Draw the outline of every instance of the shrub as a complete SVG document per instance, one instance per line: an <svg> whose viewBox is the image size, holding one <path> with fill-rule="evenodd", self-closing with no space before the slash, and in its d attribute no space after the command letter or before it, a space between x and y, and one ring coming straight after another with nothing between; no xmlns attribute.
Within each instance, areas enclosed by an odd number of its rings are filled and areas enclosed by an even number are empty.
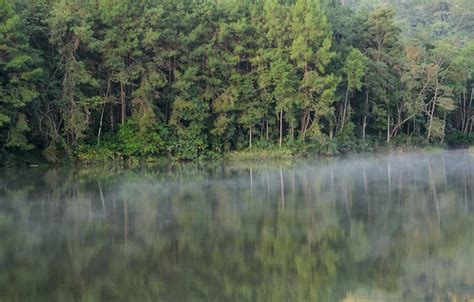
<svg viewBox="0 0 474 302"><path fill-rule="evenodd" d="M166 145L169 140L169 132L166 126L156 123L149 129L142 131L135 119L129 119L126 124L121 126L118 132L118 149L123 156L130 157L139 157L158 156L167 153Z"/></svg>

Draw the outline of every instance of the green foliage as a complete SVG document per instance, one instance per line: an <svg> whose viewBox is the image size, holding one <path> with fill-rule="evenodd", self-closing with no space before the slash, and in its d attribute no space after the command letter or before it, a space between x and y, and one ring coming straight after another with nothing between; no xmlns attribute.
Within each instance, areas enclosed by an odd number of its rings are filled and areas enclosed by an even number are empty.
<svg viewBox="0 0 474 302"><path fill-rule="evenodd" d="M193 160L197 159L206 154L206 140L202 137L196 136L191 133L186 132L179 136L175 141L171 142L171 149L173 152L173 157L179 160Z"/></svg>
<svg viewBox="0 0 474 302"><path fill-rule="evenodd" d="M251 161L251 162L263 160L280 160L289 159L293 158L295 154L292 151L292 150L286 147L281 148L276 145L269 147L253 147L251 150L249 149L238 151L231 152L228 156L230 160L237 161Z"/></svg>
<svg viewBox="0 0 474 302"><path fill-rule="evenodd" d="M342 70L346 76L348 88L350 90L355 89L360 90L363 84L362 80L365 73L365 66L367 58L357 49L353 48L351 50L346 58L346 60Z"/></svg>
<svg viewBox="0 0 474 302"><path fill-rule="evenodd" d="M118 134L118 142L119 144L118 148L122 155L129 157L135 156L137 157L160 156L166 155L166 143L168 136L168 129L157 123L145 131L141 131L138 122L133 119L129 119L126 124L120 127Z"/></svg>
<svg viewBox="0 0 474 302"><path fill-rule="evenodd" d="M474 134L466 134L462 132L458 131L453 131L455 132L450 133L447 136L446 142L449 146L458 147L463 147L474 146Z"/></svg>
<svg viewBox="0 0 474 302"><path fill-rule="evenodd" d="M90 146L82 145L78 148L76 156L78 160L82 163L88 164L103 163L110 162L116 160L121 156L114 150L118 149L116 145L110 144L103 144L99 146Z"/></svg>
<svg viewBox="0 0 474 302"><path fill-rule="evenodd" d="M259 145L265 140L268 149L277 148L301 149L305 153L333 154L376 149L380 145L406 141L408 137L424 137L427 143L438 144L470 144L474 121L473 94L474 42L470 26L474 21L467 11L473 6L465 0L442 5L436 0L417 2L378 1L354 3L350 1L306 0L287 1L265 0L239 2L227 1L203 1L190 3L184 0L171 1L89 0L48 1L0 0L0 143L3 154L41 152L48 161L79 158L145 158L165 156L184 160L197 159L249 148L266 149Z"/></svg>
<svg viewBox="0 0 474 302"><path fill-rule="evenodd" d="M38 68L38 58L37 54L31 47L29 43L24 21L14 10L10 1L0 0L0 143L3 147L2 150L14 148L26 150L34 148L28 141L25 135L30 129L29 128L25 112L25 107L39 96L37 89L38 80L42 75L42 69Z"/></svg>
<svg viewBox="0 0 474 302"><path fill-rule="evenodd" d="M28 125L24 113L19 113L16 124L11 128L8 135L8 139L5 147L12 148L18 148L24 150L30 150L34 148L33 144L29 144L25 134L31 130Z"/></svg>

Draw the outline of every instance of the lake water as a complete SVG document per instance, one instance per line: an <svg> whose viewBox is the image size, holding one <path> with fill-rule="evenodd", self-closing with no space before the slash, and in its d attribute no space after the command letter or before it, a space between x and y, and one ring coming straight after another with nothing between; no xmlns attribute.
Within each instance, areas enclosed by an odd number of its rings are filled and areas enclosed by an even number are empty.
<svg viewBox="0 0 474 302"><path fill-rule="evenodd" d="M421 153L358 157L320 161L283 162L260 164L239 163L187 164L131 169L107 168L6 170L0 173L0 301L312 301L474 301L474 156L464 150L425 154Z"/></svg>

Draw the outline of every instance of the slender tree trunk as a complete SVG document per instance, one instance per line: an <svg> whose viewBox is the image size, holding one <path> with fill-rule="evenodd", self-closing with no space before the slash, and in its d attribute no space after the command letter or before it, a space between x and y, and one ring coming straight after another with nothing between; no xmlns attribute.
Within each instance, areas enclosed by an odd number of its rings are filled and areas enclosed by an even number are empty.
<svg viewBox="0 0 474 302"><path fill-rule="evenodd" d="M445 111L444 115L443 124L443 134L441 142L442 145L444 142L445 137L446 121L446 115L447 115Z"/></svg>
<svg viewBox="0 0 474 302"><path fill-rule="evenodd" d="M250 125L249 130L249 147L252 148L252 125Z"/></svg>
<svg viewBox="0 0 474 302"><path fill-rule="evenodd" d="M391 133L391 137L393 137L397 135L399 129L401 129L402 125L403 125L407 122L412 118L416 116L416 113L415 113L402 120L401 119L400 115L399 115L397 124L393 125L392 128Z"/></svg>
<svg viewBox="0 0 474 302"><path fill-rule="evenodd" d="M388 111L387 116L387 143L390 143L390 137L391 139L390 130L390 115Z"/></svg>
<svg viewBox="0 0 474 302"><path fill-rule="evenodd" d="M303 111L302 126L302 135L303 141L305 138L309 123L310 123L310 114L308 110L307 109Z"/></svg>
<svg viewBox="0 0 474 302"><path fill-rule="evenodd" d="M266 121L266 139L268 142L269 138L269 131L268 118Z"/></svg>
<svg viewBox="0 0 474 302"><path fill-rule="evenodd" d="M469 104L468 108L464 111L466 111L466 118L467 120L465 124L465 129L463 129L463 132L467 134L467 133L472 131L472 106L474 92L474 88L472 88L471 91L470 97ZM469 125L470 123L470 128L471 130L467 130L469 129Z"/></svg>
<svg viewBox="0 0 474 302"><path fill-rule="evenodd" d="M366 136L367 118L368 113L369 99L369 93L367 88L366 91L366 99L364 113L363 121L362 132L362 138L364 141Z"/></svg>
<svg viewBox="0 0 474 302"><path fill-rule="evenodd" d="M99 127L97 139L97 144L100 144L100 139L102 130L104 113L105 111L106 103L105 104L104 102L102 109L99 123ZM106 92L105 97L106 102L109 100L109 96L111 88L111 85L110 76L107 84L107 88Z"/></svg>
<svg viewBox="0 0 474 302"><path fill-rule="evenodd" d="M366 133L367 119L367 115L364 114L363 120L362 135L362 139L365 140Z"/></svg>
<svg viewBox="0 0 474 302"><path fill-rule="evenodd" d="M398 124L394 125L394 129L392 129L392 137L394 137L398 134L398 130L400 129L404 122L402 122L401 117L401 110L399 106L397 104L397 123Z"/></svg>
<svg viewBox="0 0 474 302"><path fill-rule="evenodd" d="M343 129L345 124L347 108L348 106L349 90L349 86L347 86L345 97L345 99L344 104L342 117L341 124L339 132L341 132Z"/></svg>
<svg viewBox="0 0 474 302"><path fill-rule="evenodd" d="M304 134L306 119L306 110L304 110L302 115L301 122L301 132L302 136Z"/></svg>
<svg viewBox="0 0 474 302"><path fill-rule="evenodd" d="M429 142L431 135L432 123L434 116L436 104L436 102L438 95L439 83L437 83L437 84L434 95L432 101L432 106L429 117L429 123L427 137L428 142Z"/></svg>
<svg viewBox="0 0 474 302"><path fill-rule="evenodd" d="M115 114L114 110L114 106L111 106L110 109L110 124L112 132L115 132L115 123L114 112Z"/></svg>
<svg viewBox="0 0 474 302"><path fill-rule="evenodd" d="M461 105L459 109L460 110L461 120L460 118L461 126L461 130L464 134L465 132L467 119L468 117L466 113L467 110L466 105L466 97L467 99L466 93L467 92L463 91L460 97L460 103Z"/></svg>
<svg viewBox="0 0 474 302"><path fill-rule="evenodd" d="M432 122L434 117L435 107L436 105L434 101L433 102L432 107L430 111L429 118L429 123L427 137L428 142L429 142L431 135L432 126Z"/></svg>
<svg viewBox="0 0 474 302"><path fill-rule="evenodd" d="M280 128L279 143L279 147L281 150L282 144L282 139L283 123L283 109L281 109L280 114Z"/></svg>
<svg viewBox="0 0 474 302"><path fill-rule="evenodd" d="M99 124L98 134L97 137L97 143L99 146L100 142L100 139L102 130L103 122L103 118L106 104L104 104L102 108Z"/></svg>
<svg viewBox="0 0 474 302"><path fill-rule="evenodd" d="M123 81L120 81L120 87L121 105L121 124L125 124L126 118L126 102L124 85Z"/></svg>

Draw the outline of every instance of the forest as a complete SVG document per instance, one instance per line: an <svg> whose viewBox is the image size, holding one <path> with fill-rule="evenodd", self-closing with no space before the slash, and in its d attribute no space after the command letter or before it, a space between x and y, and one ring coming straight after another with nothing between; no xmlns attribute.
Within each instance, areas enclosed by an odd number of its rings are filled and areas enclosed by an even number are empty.
<svg viewBox="0 0 474 302"><path fill-rule="evenodd" d="M359 0L63 0L0 0L0 165L41 160L55 163L71 161L91 162L129 158L170 158L181 160L218 157L233 151L272 150L294 154L337 154L351 152L368 152L384 148L402 146L422 146L465 147L474 143L474 0Z"/></svg>

